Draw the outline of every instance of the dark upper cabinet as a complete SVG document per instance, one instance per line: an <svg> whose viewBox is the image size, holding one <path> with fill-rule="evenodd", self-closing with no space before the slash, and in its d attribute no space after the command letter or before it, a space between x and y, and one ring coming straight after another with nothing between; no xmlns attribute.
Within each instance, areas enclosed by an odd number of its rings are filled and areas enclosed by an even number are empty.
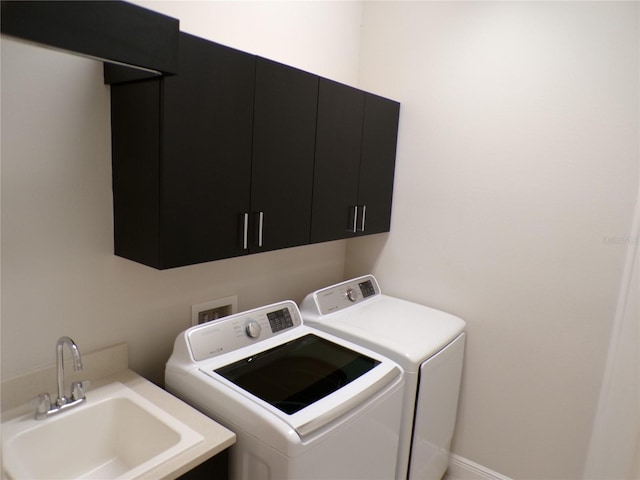
<svg viewBox="0 0 640 480"><path fill-rule="evenodd" d="M114 215L115 254L160 269L171 268L259 252L345 238L389 230L399 104L318 76L183 33L179 37L179 75L111 84Z"/></svg>
<svg viewBox="0 0 640 480"><path fill-rule="evenodd" d="M348 238L360 235L389 231L399 110L399 103L329 80L321 79L319 92L311 240L317 242Z"/></svg>
<svg viewBox="0 0 640 480"><path fill-rule="evenodd" d="M246 254L243 242L244 215L249 211L251 169L255 57L181 32L179 50L180 58L179 75L112 86L112 137L115 245L115 254L160 269L180 266Z"/></svg>
<svg viewBox="0 0 640 480"><path fill-rule="evenodd" d="M256 64L256 81L254 111L253 154L251 182L250 252L257 252L307 244L310 240L311 209L318 89L319 77L300 70L259 57Z"/></svg>

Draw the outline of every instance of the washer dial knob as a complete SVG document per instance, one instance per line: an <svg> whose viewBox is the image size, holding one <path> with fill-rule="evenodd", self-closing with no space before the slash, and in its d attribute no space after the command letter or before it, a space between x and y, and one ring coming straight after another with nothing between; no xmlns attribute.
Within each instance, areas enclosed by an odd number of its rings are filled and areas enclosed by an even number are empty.
<svg viewBox="0 0 640 480"><path fill-rule="evenodd" d="M245 323L244 328L246 335L251 338L256 338L260 335L262 328L259 322L255 320L251 319Z"/></svg>
<svg viewBox="0 0 640 480"><path fill-rule="evenodd" d="M347 288L346 294L347 298L352 302L356 302L357 298L357 293L353 288L349 288L348 290Z"/></svg>

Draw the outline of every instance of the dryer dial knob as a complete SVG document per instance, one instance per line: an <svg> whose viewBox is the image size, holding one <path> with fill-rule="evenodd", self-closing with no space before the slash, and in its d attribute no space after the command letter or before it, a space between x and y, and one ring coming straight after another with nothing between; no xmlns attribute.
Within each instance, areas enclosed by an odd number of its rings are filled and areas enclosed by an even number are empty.
<svg viewBox="0 0 640 480"><path fill-rule="evenodd" d="M251 319L246 322L244 327L246 335L251 338L256 338L260 335L262 328L259 322L255 320Z"/></svg>
<svg viewBox="0 0 640 480"><path fill-rule="evenodd" d="M357 292L352 288L350 288L346 291L346 295L348 299L352 302L356 302L357 298Z"/></svg>

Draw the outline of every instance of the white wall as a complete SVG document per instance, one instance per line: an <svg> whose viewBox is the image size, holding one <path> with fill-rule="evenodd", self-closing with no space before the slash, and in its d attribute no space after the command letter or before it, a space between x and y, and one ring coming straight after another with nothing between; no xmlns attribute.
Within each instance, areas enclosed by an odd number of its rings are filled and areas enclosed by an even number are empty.
<svg viewBox="0 0 640 480"><path fill-rule="evenodd" d="M469 336L454 453L517 479L581 478L598 398L626 250L613 238L628 238L638 184L639 134L639 2L366 2L364 11L361 68L362 86L402 101L392 229L390 235L359 239L348 244L346 277L371 271L379 278L383 291L452 312L467 320Z"/></svg>
<svg viewBox="0 0 640 480"><path fill-rule="evenodd" d="M356 85L358 78L358 69L360 50L360 25L362 13L362 2L356 1L217 1L188 0L172 1L156 1L135 0L131 2L179 19L181 30L233 47L346 83Z"/></svg>
<svg viewBox="0 0 640 480"><path fill-rule="evenodd" d="M109 87L102 84L102 63L1 37L2 92L2 377L6 379L53 361L56 338L65 334L75 339L82 350L89 351L121 341L129 343L131 368L155 381L162 382L164 363L170 354L176 334L190 325L190 305L237 293L240 310L288 298L299 301L310 291L343 278L345 241L274 252L160 272L113 256ZM152 7L180 18L182 30L348 82L356 82L361 3L297 3L157 2Z"/></svg>

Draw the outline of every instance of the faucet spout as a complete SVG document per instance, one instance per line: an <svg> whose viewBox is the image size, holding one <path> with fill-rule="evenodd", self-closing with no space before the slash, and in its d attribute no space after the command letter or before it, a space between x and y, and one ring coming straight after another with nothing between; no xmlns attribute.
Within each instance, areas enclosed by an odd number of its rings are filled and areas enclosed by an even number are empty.
<svg viewBox="0 0 640 480"><path fill-rule="evenodd" d="M64 394L64 369L63 354L64 346L67 345L72 353L74 370L79 371L83 369L80 351L76 343L70 338L70 337L64 336L58 339L56 346L57 372L57 378L58 396L55 404L60 407L68 402L67 398Z"/></svg>

